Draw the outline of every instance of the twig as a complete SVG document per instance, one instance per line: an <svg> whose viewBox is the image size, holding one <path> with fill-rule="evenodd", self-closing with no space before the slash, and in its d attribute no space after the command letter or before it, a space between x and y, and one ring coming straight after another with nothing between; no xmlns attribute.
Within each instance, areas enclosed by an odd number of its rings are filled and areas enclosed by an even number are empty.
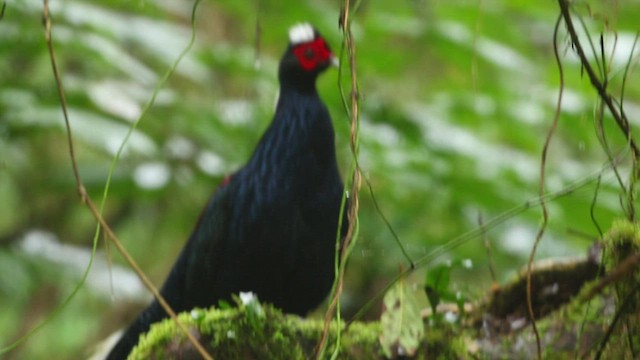
<svg viewBox="0 0 640 360"><path fill-rule="evenodd" d="M79 173L75 152L71 127L69 119L65 94L61 78L58 69L51 34L51 19L49 11L48 0L44 0L44 9L43 13L45 30L45 36L49 52L52 69L56 83L66 129L69 153L73 172L78 192L81 200L89 209L92 214L97 220L107 236L113 243L125 259L137 274L143 283L154 296L162 307L176 323L178 326L186 335L203 358L212 360L212 357L208 354L204 348L183 323L179 321L175 313L153 284L146 276L118 239L97 208L87 193Z"/></svg>
<svg viewBox="0 0 640 360"><path fill-rule="evenodd" d="M604 108L603 103L601 98L597 108L598 112L596 118L596 134L601 145L607 156L610 161L614 158L614 154L608 142L605 130L604 123ZM613 171L617 181L620 188L623 193L628 193L628 191L620 173L617 167L613 167Z"/></svg>
<svg viewBox="0 0 640 360"><path fill-rule="evenodd" d="M63 301L60 306L56 307L44 320L32 328L25 334L6 346L0 349L0 355L12 350L41 329L52 319L62 311L71 301L84 284L88 275L95 254L96 244L94 244L89 262L80 280L68 296ZM45 31L45 40L47 44L49 52L54 75L57 85L58 93L62 104L66 104L61 82L58 82L59 77L53 53L53 47L51 39L51 24L47 0L44 0L43 16ZM72 168L74 176L79 187L79 192L82 196L84 189L81 185L79 174L75 159L73 143L71 139L71 130L68 120L65 124L68 136L69 151L72 158ZM4 1L0 13L0 20L4 15L6 4ZM63 106L63 113L66 121L68 117L66 106Z"/></svg>
<svg viewBox="0 0 640 360"><path fill-rule="evenodd" d="M632 171L630 175L628 197L628 201L630 209L629 217L631 221L635 219L635 203L637 194L635 189L638 178L638 158L634 156L632 166ZM624 113L624 99L626 86L630 68L633 61L634 52L640 36L640 32L637 32L629 55L629 59L625 67L622 82L621 88L619 105L621 113Z"/></svg>
<svg viewBox="0 0 640 360"><path fill-rule="evenodd" d="M614 172L618 180L622 193L626 195L626 204L621 196L620 200L621 205L630 221L635 220L635 191L633 190L637 171L637 158L632 154L633 159L632 164L633 169L630 173L629 188L626 187L618 171L617 167L614 167ZM605 52L604 37L601 33L599 40L600 52L599 57L602 61L601 70L602 86L606 92L609 82L609 76L610 71ZM604 99L600 98L597 106L598 114L598 126L599 134L602 138L602 145L609 158L612 157L610 148L606 140L604 122ZM611 57L615 53L615 49L617 44L617 35L616 33L613 48L611 52ZM621 111L623 111L622 101L618 105ZM622 91L624 92L624 79ZM586 30L586 27L582 21L581 22Z"/></svg>
<svg viewBox="0 0 640 360"><path fill-rule="evenodd" d="M377 300L381 298L387 290L391 288L398 280L403 278L415 270L424 266L440 256L465 243L480 236L485 232L489 231L515 216L538 206L543 202L549 202L571 194L589 184L598 180L604 172L609 170L614 163L606 163L602 169L558 191L546 194L509 209L487 221L483 227L472 229L454 238L443 245L437 247L423 256L415 260L415 268L405 270L387 283L385 287L380 290L362 306L354 316L349 320L349 324L363 316Z"/></svg>
<svg viewBox="0 0 640 360"><path fill-rule="evenodd" d="M558 50L558 34L561 21L561 15L557 19L553 34L554 54L557 63L559 75L559 91L553 120L546 137L541 156L539 190L539 194L544 200L545 188L545 173L547 156L550 144L557 127L561 110L562 100L564 88L564 76L563 69ZM542 356L541 338L536 324L535 313L533 307L532 281L533 265L534 260L537 249L542 239L548 223L549 214L545 200L540 202L542 213L542 222L540 226L530 254L527 267L526 290L527 309L536 341L537 357L540 360Z"/></svg>
<svg viewBox="0 0 640 360"><path fill-rule="evenodd" d="M495 289L498 286L492 249L491 242L486 231L482 231L480 235L481 235L487 254L487 258L488 266L490 273L492 281L492 285ZM479 211L478 216L478 225L481 230L484 230L484 221L481 213Z"/></svg>
<svg viewBox="0 0 640 360"><path fill-rule="evenodd" d="M602 278L599 281L596 285L591 288L589 292L582 296L581 295L580 301L584 302L588 301L601 292L608 286L619 281L625 277L625 275L631 274L640 264L640 252L629 255L626 259L619 263L617 267Z"/></svg>
<svg viewBox="0 0 640 360"><path fill-rule="evenodd" d="M616 313L604 336L603 340L600 342L599 347L594 357L595 360L599 360L603 353L607 343L613 333L617 323L621 318L623 313L627 312L627 308L631 305L636 296L636 294L640 289L640 283L637 283L631 291L627 295L625 299Z"/></svg>
<svg viewBox="0 0 640 360"><path fill-rule="evenodd" d="M356 49L350 25L350 0L345 0L343 7L343 11L339 25L344 31L345 46L348 52L350 70L351 76L350 111L348 111L351 120L350 143L352 154L355 160L351 182L351 189L349 199L349 207L347 215L349 222L347 232L345 236L340 255L340 260L339 269L331 301L325 314L325 318L323 330L321 338L316 348L316 356L318 359L322 357L326 346L331 320L335 314L340 322L339 305L340 307L340 297L342 293L347 260L354 240L357 238L358 228L359 193L362 181L361 169L357 166L359 135L359 96L357 76L356 53ZM338 355L339 346L336 346L336 350L333 355L334 358ZM338 327L338 337L341 329Z"/></svg>
<svg viewBox="0 0 640 360"><path fill-rule="evenodd" d="M381 218L390 232L394 239L396 243L399 247L403 255L409 263L409 268L415 268L415 264L405 247L402 243L398 235L380 207L377 201L373 187L369 180L365 175L364 179L370 194L372 201L377 213Z"/></svg>
<svg viewBox="0 0 640 360"><path fill-rule="evenodd" d="M568 0L558 0L560 9L574 48L580 59L583 68L587 73L592 85L596 90L607 106L616 123L625 136L633 152L634 158L640 157L640 150L633 138L628 120L623 110L619 111L616 107L613 99L601 82L589 62L578 38L578 36L572 21L570 13Z"/></svg>
<svg viewBox="0 0 640 360"><path fill-rule="evenodd" d="M585 231L580 230L580 229L570 227L566 229L566 233L569 235L577 236L578 237L591 242L596 242L599 238L603 237L602 236L601 232L599 237L594 236L591 234ZM596 191L597 193L597 188Z"/></svg>
<svg viewBox="0 0 640 360"><path fill-rule="evenodd" d="M4 16L6 7L6 2L4 2L3 1L2 6L0 10L0 20L2 20Z"/></svg>
<svg viewBox="0 0 640 360"><path fill-rule="evenodd" d="M620 97L620 106L621 110L624 110L624 102L626 85L630 71L631 65L633 63L633 59L636 47L640 38L640 32L637 32L634 38L634 41L629 54L629 59L625 67L623 76L622 81Z"/></svg>

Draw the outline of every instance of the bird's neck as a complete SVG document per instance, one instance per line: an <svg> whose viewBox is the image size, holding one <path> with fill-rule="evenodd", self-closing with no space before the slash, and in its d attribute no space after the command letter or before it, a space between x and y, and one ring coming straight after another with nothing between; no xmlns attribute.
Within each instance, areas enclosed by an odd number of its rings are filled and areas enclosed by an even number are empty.
<svg viewBox="0 0 640 360"><path fill-rule="evenodd" d="M260 188L264 187L266 194L272 191L271 187L284 186L291 186L296 187L295 183L305 183L312 180L319 173L323 173L328 166L335 162L333 126L326 108L314 87L312 91L299 91L295 88L284 86L281 89L273 121L261 139L247 167L258 170L251 173L261 183Z"/></svg>
<svg viewBox="0 0 640 360"><path fill-rule="evenodd" d="M283 82L281 79L280 94L280 99L282 99L284 94L286 94L293 98L300 96L307 97L314 97L320 99L317 91L315 79L309 79L305 81L296 81L288 80Z"/></svg>
<svg viewBox="0 0 640 360"><path fill-rule="evenodd" d="M277 104L274 118L269 130L271 137L264 136L276 146L282 146L282 151L291 153L287 150L297 146L296 151L319 151L318 147L329 134L332 142L327 144L327 150L333 151L333 129L327 109L314 87L301 91L297 88L282 86Z"/></svg>

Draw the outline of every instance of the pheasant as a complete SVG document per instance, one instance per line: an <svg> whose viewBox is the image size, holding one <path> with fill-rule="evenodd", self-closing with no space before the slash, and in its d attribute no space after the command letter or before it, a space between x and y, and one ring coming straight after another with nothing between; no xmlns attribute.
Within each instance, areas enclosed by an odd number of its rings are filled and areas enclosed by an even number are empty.
<svg viewBox="0 0 640 360"><path fill-rule="evenodd" d="M337 166L333 127L328 109L319 96L316 87L316 78L336 61L326 41L310 24L294 25L289 32L289 45L279 63L280 92L273 120L260 140L247 164L221 184L207 203L160 292L175 312L216 305L221 300L230 300L232 294L251 291L262 301L270 303L288 313L303 315L320 304L328 294L334 278L333 266L343 187ZM106 359L125 359L136 344L140 335L148 330L151 324L169 316L155 300L132 322ZM345 233L348 221L343 217L341 235Z"/></svg>

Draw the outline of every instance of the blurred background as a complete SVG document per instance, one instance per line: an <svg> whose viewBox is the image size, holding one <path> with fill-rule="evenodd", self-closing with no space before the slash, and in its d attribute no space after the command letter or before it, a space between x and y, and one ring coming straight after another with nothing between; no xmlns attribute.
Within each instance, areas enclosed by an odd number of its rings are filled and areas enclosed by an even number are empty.
<svg viewBox="0 0 640 360"><path fill-rule="evenodd" d="M379 212L383 213L414 260L512 208L521 208L538 193L540 154L555 111L559 88L559 73L553 50L553 32L559 9L554 1L480 1L363 0L353 16L361 101L360 162L380 208L378 212L366 185L361 193L360 236L349 265L343 307L347 317L385 285L407 263ZM87 282L64 309L57 311L79 282L89 262L96 222L78 197L70 164L63 120L42 27L42 2L34 0L7 1L0 29L0 346L5 346L48 318L46 326L4 357L10 359L79 359L87 357L96 343L129 322L151 298L114 248L108 254L101 239ZM195 44L182 60L132 134L112 174L112 184L104 205L104 216L136 261L154 282L160 286L211 193L224 176L244 164L270 120L277 95L277 63L287 44L287 28L298 21L311 21L340 54L342 35L338 28L340 2L322 0L294 1L203 1L196 10ZM155 87L191 39L191 0L91 1L52 0L50 5L56 58L65 87L81 176L93 200L100 204L115 152L151 97ZM599 171L608 159L594 131L597 99L561 26L557 44L563 65L565 84L560 122L548 152L546 183L548 191L558 191ZM504 282L525 265L541 219L541 208L534 206L429 261L412 275L411 280L419 289L429 268L439 264L463 264L451 269L452 290L471 300L480 299L493 282L488 264L495 264L496 281ZM599 189L594 181L549 203L549 224L536 258L581 256L613 219L625 216L614 175L604 171ZM619 97L639 26L639 1L573 1L583 40L593 40L598 57L599 34L603 31L611 93ZM319 79L319 91L331 110L337 137L337 150L344 178L349 175L349 121L340 98L338 71L330 70ZM624 90L624 106L634 127L640 112L640 81L636 48ZM626 143L609 116L603 118L610 148L618 151ZM348 94L349 73L345 57L342 81ZM368 318L375 319L381 307L375 305ZM483 243L491 242L491 257Z"/></svg>

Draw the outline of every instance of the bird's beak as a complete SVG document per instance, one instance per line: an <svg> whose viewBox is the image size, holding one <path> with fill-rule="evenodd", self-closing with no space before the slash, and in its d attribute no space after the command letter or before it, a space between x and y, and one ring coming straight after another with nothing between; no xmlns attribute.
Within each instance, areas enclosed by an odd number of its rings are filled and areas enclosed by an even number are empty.
<svg viewBox="0 0 640 360"><path fill-rule="evenodd" d="M340 62L338 58L334 55L332 53L330 60L331 67L332 66L338 68L340 64Z"/></svg>

